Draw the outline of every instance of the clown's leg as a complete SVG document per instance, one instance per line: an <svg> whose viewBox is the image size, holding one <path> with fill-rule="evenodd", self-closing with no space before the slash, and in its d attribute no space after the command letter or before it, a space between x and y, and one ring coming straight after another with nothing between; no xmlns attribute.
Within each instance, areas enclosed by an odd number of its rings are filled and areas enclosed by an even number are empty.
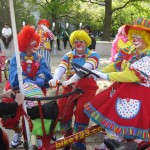
<svg viewBox="0 0 150 150"><path fill-rule="evenodd" d="M79 141L74 143L74 144L71 145L72 150L77 150L75 149L82 150L86 150L86 148L85 139L83 139L79 140ZM75 121L74 128L74 133L75 133L85 130L88 126L88 124L84 124L76 122Z"/></svg>
<svg viewBox="0 0 150 150"><path fill-rule="evenodd" d="M61 132L63 135L64 136L60 139L62 139L71 135L72 135L73 132L72 127L72 120L69 121L64 123L60 123L60 126ZM64 147L64 150L70 150L70 145L68 145Z"/></svg>
<svg viewBox="0 0 150 150"><path fill-rule="evenodd" d="M13 138L11 142L11 147L14 148L15 148L22 144L21 138L22 136L22 129L19 125L17 126L13 129L15 132Z"/></svg>

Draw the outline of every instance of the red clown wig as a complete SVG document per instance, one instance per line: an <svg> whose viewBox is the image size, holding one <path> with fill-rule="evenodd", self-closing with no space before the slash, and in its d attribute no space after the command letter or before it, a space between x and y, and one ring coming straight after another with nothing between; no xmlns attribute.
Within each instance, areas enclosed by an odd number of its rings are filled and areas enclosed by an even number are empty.
<svg viewBox="0 0 150 150"><path fill-rule="evenodd" d="M50 22L49 21L45 19L41 19L38 23L38 25L45 25L48 29L50 26Z"/></svg>
<svg viewBox="0 0 150 150"><path fill-rule="evenodd" d="M35 43L34 47L37 47L39 44L40 40L40 36L36 33L35 29L31 26L27 25L28 26L24 26L18 35L18 41L19 51L24 52L25 52L27 48L31 45L32 42L36 42Z"/></svg>

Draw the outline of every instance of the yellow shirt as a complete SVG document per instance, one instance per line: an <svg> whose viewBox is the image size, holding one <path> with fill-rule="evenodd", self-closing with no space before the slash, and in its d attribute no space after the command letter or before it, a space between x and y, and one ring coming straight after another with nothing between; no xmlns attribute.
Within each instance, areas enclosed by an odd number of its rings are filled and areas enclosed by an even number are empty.
<svg viewBox="0 0 150 150"><path fill-rule="evenodd" d="M114 62L110 64L104 68L102 70L103 73L107 73L108 74L108 78L110 81L123 82L140 82L140 78L137 76L135 71L131 70L130 69L131 62L130 64L129 60L127 60L123 59L121 62L121 68L119 69L121 69L119 72L115 66L115 63L117 62ZM149 52L150 54L150 47L148 47L146 48L138 54L144 53L148 53ZM130 47L130 52L129 50L128 54L133 54L135 53L135 49L134 47Z"/></svg>

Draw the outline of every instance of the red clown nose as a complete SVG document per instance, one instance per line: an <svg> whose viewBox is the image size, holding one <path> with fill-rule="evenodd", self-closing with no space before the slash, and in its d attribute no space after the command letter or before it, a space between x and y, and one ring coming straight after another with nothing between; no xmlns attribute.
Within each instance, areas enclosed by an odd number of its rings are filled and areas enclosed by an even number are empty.
<svg viewBox="0 0 150 150"><path fill-rule="evenodd" d="M75 44L78 46L76 47L79 47L83 45L80 43Z"/></svg>

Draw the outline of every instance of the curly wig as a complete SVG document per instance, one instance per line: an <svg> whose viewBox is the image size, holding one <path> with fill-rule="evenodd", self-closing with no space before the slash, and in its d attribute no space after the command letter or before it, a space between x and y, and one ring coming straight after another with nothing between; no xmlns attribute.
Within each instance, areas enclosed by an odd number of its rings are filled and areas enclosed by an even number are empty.
<svg viewBox="0 0 150 150"><path fill-rule="evenodd" d="M18 41L19 51L24 52L25 52L28 47L30 46L31 42L35 41L35 46L33 47L37 47L39 44L40 40L40 36L36 33L35 29L31 26L27 25L28 26L24 26L18 35Z"/></svg>
<svg viewBox="0 0 150 150"><path fill-rule="evenodd" d="M50 22L49 21L45 19L41 19L40 21L39 19L38 25L42 25L42 24L46 26L48 29L50 26Z"/></svg>
<svg viewBox="0 0 150 150"><path fill-rule="evenodd" d="M83 30L77 30L73 32L72 32L69 38L70 43L73 47L74 41L75 39L79 39L84 40L87 44L87 48L91 43L91 39L87 33Z"/></svg>
<svg viewBox="0 0 150 150"><path fill-rule="evenodd" d="M150 32L149 32L146 30L138 30L131 28L128 33L128 38L132 43L133 41L133 36L134 34L139 35L141 36L144 41L147 45L149 48L150 44Z"/></svg>

